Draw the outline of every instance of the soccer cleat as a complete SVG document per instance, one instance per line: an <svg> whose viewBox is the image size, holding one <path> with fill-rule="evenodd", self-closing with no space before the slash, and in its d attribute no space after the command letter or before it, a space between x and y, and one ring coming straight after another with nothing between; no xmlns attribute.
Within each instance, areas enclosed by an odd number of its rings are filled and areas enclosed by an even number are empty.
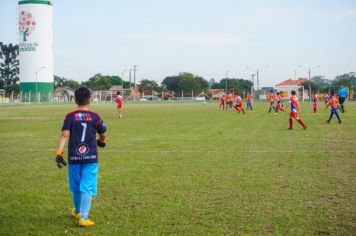
<svg viewBox="0 0 356 236"><path fill-rule="evenodd" d="M338 124L341 124L342 122L343 121L339 121Z"/></svg>
<svg viewBox="0 0 356 236"><path fill-rule="evenodd" d="M327 120L326 123L329 124L331 122Z"/></svg>
<svg viewBox="0 0 356 236"><path fill-rule="evenodd" d="M288 130L292 130L292 128L288 128Z"/></svg>
<svg viewBox="0 0 356 236"><path fill-rule="evenodd" d="M307 128L307 126L304 126L303 129L306 130Z"/></svg>
<svg viewBox="0 0 356 236"><path fill-rule="evenodd" d="M89 219L86 220L82 218L79 220L79 226L82 227L87 227L92 226L94 225L94 221L93 221Z"/></svg>
<svg viewBox="0 0 356 236"><path fill-rule="evenodd" d="M81 213L75 213L75 208L72 208L71 214L74 219L79 220L80 220L81 216Z"/></svg>

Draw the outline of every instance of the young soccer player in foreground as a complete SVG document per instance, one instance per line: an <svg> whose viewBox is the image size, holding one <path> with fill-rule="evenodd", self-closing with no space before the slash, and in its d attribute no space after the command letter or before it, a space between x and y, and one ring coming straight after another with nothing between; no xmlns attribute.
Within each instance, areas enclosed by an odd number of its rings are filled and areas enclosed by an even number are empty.
<svg viewBox="0 0 356 236"><path fill-rule="evenodd" d="M326 106L326 110L329 106L331 106L331 110L329 111L331 111L329 119L325 122L330 123L331 120L334 114L335 114L336 118L337 116L338 122L340 125L341 121L340 117L338 113L338 104L339 104L337 99L335 95L335 92L333 92L332 91L331 96Z"/></svg>
<svg viewBox="0 0 356 236"><path fill-rule="evenodd" d="M122 97L120 92L118 90L117 95L115 98L115 102L117 103L118 115L121 120L122 116L122 109L123 97Z"/></svg>
<svg viewBox="0 0 356 236"><path fill-rule="evenodd" d="M308 128L307 127L304 123L298 116L298 114L301 114L299 105L298 98L294 95L296 95L296 93L293 89L291 92L292 97L291 95L290 99L289 104L288 103L286 107L287 109L289 105L291 108L291 110L289 118L289 129L292 130L293 128L293 118L297 120L299 124L301 124L303 128L304 129Z"/></svg>
<svg viewBox="0 0 356 236"><path fill-rule="evenodd" d="M59 139L55 160L59 168L66 166L66 162L63 157L63 149L69 136L68 151L68 166L69 186L72 193L74 207L71 213L72 217L79 221L80 227L86 227L94 225L94 222L88 218L91 205L92 196L96 196L97 192L98 162L97 146L105 148L105 137L106 127L103 121L97 113L89 111L89 107L91 96L91 92L88 88L80 87L75 92L75 101L78 106L77 110L71 112L66 115L62 129L62 133ZM99 133L99 139L96 139L96 133Z"/></svg>

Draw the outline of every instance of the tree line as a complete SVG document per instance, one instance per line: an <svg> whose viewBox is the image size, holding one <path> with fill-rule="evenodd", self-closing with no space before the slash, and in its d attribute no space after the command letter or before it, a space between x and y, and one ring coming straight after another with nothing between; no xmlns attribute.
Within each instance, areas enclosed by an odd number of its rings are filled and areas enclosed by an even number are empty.
<svg viewBox="0 0 356 236"><path fill-rule="evenodd" d="M190 96L192 92L196 95L202 91L206 92L209 88L216 89L222 89L242 94L250 90L252 85L251 81L240 78L224 78L218 83L213 79L208 82L203 77L186 72L175 75L165 77L160 85L155 80L143 79L137 85L140 91L146 94L159 93L168 90L178 95ZM0 43L0 89L4 89L8 93L14 92L19 93L19 49L18 45ZM123 85L123 89L129 89L133 84L128 81L123 80L119 75L103 75L99 73L94 75L87 80L80 83L76 80L54 75L54 87L66 87L75 89L81 86L85 86L93 90L108 90L113 85ZM311 88L313 92L325 92L339 88L342 85L354 89L356 86L356 77L354 72L337 76L333 79L328 79L323 76L314 76L310 82ZM303 83L306 89L309 85L309 81Z"/></svg>

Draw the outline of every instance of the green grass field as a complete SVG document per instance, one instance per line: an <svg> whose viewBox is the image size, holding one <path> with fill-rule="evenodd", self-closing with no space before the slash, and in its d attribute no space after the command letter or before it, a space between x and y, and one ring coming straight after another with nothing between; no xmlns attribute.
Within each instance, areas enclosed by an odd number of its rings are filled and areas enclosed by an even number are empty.
<svg viewBox="0 0 356 236"><path fill-rule="evenodd" d="M347 113L341 115L343 123L339 126L335 119L329 126L325 122L330 112L323 110L313 115L311 104L303 103L301 116L309 128L305 131L295 121L295 130L288 130L288 114L267 114L267 103L255 104L256 111L248 113L244 116L233 111L219 111L216 103L166 103L162 104L125 104L124 117L120 120L116 118L114 104L92 105L92 110L99 112L108 125L107 147L100 150L99 194L93 201L90 217L97 223L94 227L83 229L69 216L72 206L67 177L67 168L57 169L54 160L54 151L65 114L74 109L76 105L38 105L0 106L0 132L1 136L0 169L0 235L168 235L237 235L356 235L356 103L346 103Z"/></svg>

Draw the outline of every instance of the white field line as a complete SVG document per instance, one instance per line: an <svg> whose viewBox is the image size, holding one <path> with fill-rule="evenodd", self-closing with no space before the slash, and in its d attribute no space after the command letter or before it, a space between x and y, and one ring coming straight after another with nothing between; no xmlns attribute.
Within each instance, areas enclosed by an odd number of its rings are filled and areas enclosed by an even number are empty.
<svg viewBox="0 0 356 236"><path fill-rule="evenodd" d="M171 150L156 150L158 151L152 150L129 150L109 149L105 149L107 150L102 150L102 152L124 153L233 153L286 153L321 153L319 152L326 153L349 153L349 151L336 150L332 151L326 150L313 151L301 150L296 151L292 150L241 150L237 151L213 150L184 150L186 151L179 150L175 151ZM55 151L55 149L33 148L12 149L4 148L0 148L0 151Z"/></svg>
<svg viewBox="0 0 356 236"><path fill-rule="evenodd" d="M177 138L179 139L171 138L172 139L166 138L155 137L145 138L138 138L132 137L134 138L126 138L127 141L139 142L140 141L154 141L152 140L158 141L162 140L165 141L169 141L173 142L175 141L179 142L186 141L202 141L202 138ZM251 140L256 141L265 140L266 138L267 137L260 138L262 137L256 138L257 137L243 138L234 137L228 139L206 138L205 137L203 141L225 141L246 140ZM52 139L45 138L23 137L16 137L15 140L21 139L25 139L28 141L29 139L34 141L38 140L39 141L58 141L58 138ZM278 145L284 143L284 141L300 141L300 139L294 138L283 138L282 140L278 141L273 141L274 144ZM342 140L340 141L332 141L335 143L356 143L356 140ZM327 138L318 138L317 141L328 142L331 140ZM6 143L12 139L9 139L2 141ZM114 136L110 139L117 140ZM303 144L305 143L300 143Z"/></svg>

